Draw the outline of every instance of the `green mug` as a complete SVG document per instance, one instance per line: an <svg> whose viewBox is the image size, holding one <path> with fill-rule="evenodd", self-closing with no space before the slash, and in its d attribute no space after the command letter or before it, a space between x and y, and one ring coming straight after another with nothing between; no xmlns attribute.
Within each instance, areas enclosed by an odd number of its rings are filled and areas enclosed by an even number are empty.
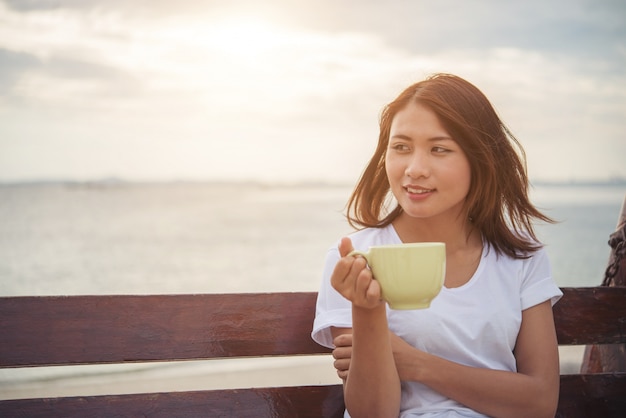
<svg viewBox="0 0 626 418"><path fill-rule="evenodd" d="M351 252L349 256L361 256L365 258L374 277L381 286L383 299L389 304L390 308L398 310L424 309L429 307L431 302L439 293L444 284L446 260L445 244L441 242L424 242L422 243L414 243L373 246L366 252L356 250Z"/></svg>

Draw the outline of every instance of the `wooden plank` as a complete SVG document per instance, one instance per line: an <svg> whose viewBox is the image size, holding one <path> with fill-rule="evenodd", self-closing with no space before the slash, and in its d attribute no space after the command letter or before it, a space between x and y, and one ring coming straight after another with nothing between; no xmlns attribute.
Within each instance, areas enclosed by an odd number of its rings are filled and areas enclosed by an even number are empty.
<svg viewBox="0 0 626 418"><path fill-rule="evenodd" d="M613 417L618 418L626 417L626 373L610 373L602 374L561 375L559 404L556 418L579 418L598 417L609 418Z"/></svg>
<svg viewBox="0 0 626 418"><path fill-rule="evenodd" d="M186 392L159 393L149 394L96 396L2 401L0 405L0 416L7 418L27 417L32 418L77 418L142 417L161 418L222 417L259 418L268 417L339 418L343 416L343 393L341 384L328 386L313 386Z"/></svg>
<svg viewBox="0 0 626 418"><path fill-rule="evenodd" d="M315 344L310 337L315 308L316 293L311 292L295 293L179 295L32 297L0 297L0 367L14 367L31 365L78 364L199 359L230 357L327 353L328 350ZM626 287L596 287L592 288L564 288L564 297L555 306L555 319L559 344L616 344L626 342Z"/></svg>
<svg viewBox="0 0 626 418"><path fill-rule="evenodd" d="M591 287L589 288L562 288L564 296L554 307L555 323L559 345L600 344L614 344L626 342L626 287Z"/></svg>
<svg viewBox="0 0 626 418"><path fill-rule="evenodd" d="M36 418L52 418L56 417L79 418L86 416L97 418L114 416L122 418L139 416L161 418L218 416L227 417L319 417L338 418L343 416L343 397L341 385L227 390L83 397L13 400L0 402L0 416L7 418L27 417ZM612 374L572 375L562 375L557 418L616 417L626 417L626 372Z"/></svg>
<svg viewBox="0 0 626 418"><path fill-rule="evenodd" d="M315 310L316 293L269 293L261 294L150 295L140 296L0 297L0 367L16 367L26 365L52 365L199 359L231 357L306 354L325 353L329 351L313 342L310 337Z"/></svg>

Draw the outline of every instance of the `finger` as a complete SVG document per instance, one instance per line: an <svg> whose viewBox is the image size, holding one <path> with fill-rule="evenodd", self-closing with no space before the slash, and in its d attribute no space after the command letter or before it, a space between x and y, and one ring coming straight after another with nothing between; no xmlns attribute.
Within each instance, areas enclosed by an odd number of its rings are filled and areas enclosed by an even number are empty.
<svg viewBox="0 0 626 418"><path fill-rule="evenodd" d="M354 292L357 297L362 300L367 300L367 293L370 286L373 280L373 277L370 270L364 268L359 272L354 284ZM355 265L356 263L360 260L355 260Z"/></svg>
<svg viewBox="0 0 626 418"><path fill-rule="evenodd" d="M351 263L349 274L355 276L353 277L357 277L364 271L368 272L371 277L371 273L367 267L367 262L363 257L357 256L352 259L352 265ZM348 257L348 259L349 259L353 257Z"/></svg>
<svg viewBox="0 0 626 418"><path fill-rule="evenodd" d="M347 237L343 237L340 242L339 246L339 250L341 257L346 257L350 252L354 250L351 240Z"/></svg>
<svg viewBox="0 0 626 418"><path fill-rule="evenodd" d="M370 302L380 302L382 299L382 290L378 281L373 279L370 283L366 293L366 299Z"/></svg>
<svg viewBox="0 0 626 418"><path fill-rule="evenodd" d="M343 257L337 263L331 277L331 284L333 288L339 292L345 297L350 300L352 300L354 293L355 283L354 283L359 273L367 267L367 261L360 257Z"/></svg>
<svg viewBox="0 0 626 418"><path fill-rule="evenodd" d="M331 285L336 289L344 283L348 277L352 268L354 261L347 258L342 258L336 263L335 267L331 276Z"/></svg>
<svg viewBox="0 0 626 418"><path fill-rule="evenodd" d="M342 257L336 264L331 277L331 284L335 289L340 290L344 286L352 287L351 280L353 280L361 269L365 268L366 264L365 259L354 265L358 258L352 257Z"/></svg>
<svg viewBox="0 0 626 418"><path fill-rule="evenodd" d="M351 358L352 354L352 348L350 347L339 347L341 348L337 348L332 351L332 355L335 360L346 359L347 359Z"/></svg>
<svg viewBox="0 0 626 418"><path fill-rule="evenodd" d="M339 335L333 340L333 344L337 347L345 347L352 346L352 334L350 333L346 333L344 334Z"/></svg>
<svg viewBox="0 0 626 418"><path fill-rule="evenodd" d="M343 371L349 371L350 361L349 359L341 359L339 360L334 361L333 365L334 367L338 372Z"/></svg>

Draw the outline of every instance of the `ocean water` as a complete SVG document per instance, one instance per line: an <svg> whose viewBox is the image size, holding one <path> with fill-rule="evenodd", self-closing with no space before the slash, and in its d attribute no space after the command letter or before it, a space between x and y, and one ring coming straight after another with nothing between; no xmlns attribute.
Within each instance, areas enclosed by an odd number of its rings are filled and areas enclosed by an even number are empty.
<svg viewBox="0 0 626 418"><path fill-rule="evenodd" d="M351 187L306 185L288 186L269 186L241 184L183 183L146 184L124 183L90 184L44 184L0 186L0 295L40 295L245 292L270 291L314 291L318 288L325 251L350 230L342 214ZM537 226L538 234L546 245L552 262L555 279L560 286L585 286L601 284L609 253L608 237L614 230L626 187L537 186L533 191L533 200L558 224Z"/></svg>
<svg viewBox="0 0 626 418"><path fill-rule="evenodd" d="M308 185L276 186L220 183L136 183L115 182L83 184L24 184L0 186L0 296L41 295L251 292L280 291L314 291L318 289L325 252L342 236L351 231L342 215L351 186ZM315 384L336 380L330 359L303 359L295 363L270 364L257 360L193 362L134 365L53 367L28 370L0 370L0 398L62 395L69 386L74 394L125 393L145 390L150 391L230 387L227 381L240 377L231 387L256 385L251 380L254 370L260 376L259 385L266 385L268 376L280 374L284 378L300 375L305 381L290 381L286 384ZM613 231L626 193L626 186L539 186L532 190L533 201L558 223L537 226L538 235L545 244L552 263L554 278L559 286L595 286L602 282L610 250L607 241ZM577 368L582 351L562 352L562 370ZM163 380L176 387L153 386ZM141 383L123 390L129 380ZM185 386L200 381L198 388Z"/></svg>
<svg viewBox="0 0 626 418"><path fill-rule="evenodd" d="M180 183L172 184L114 184L98 185L37 185L0 187L0 295L202 293L315 290L319 282L319 272L327 246L347 231L341 213L346 193L344 188L303 186L281 187L235 184Z"/></svg>
<svg viewBox="0 0 626 418"><path fill-rule="evenodd" d="M537 224L537 231L540 239L544 242L551 261L555 281L561 286L594 286L602 283L611 249L608 243L609 237L616 229L622 205L626 204L626 186L612 186L539 186L533 190L532 199L543 211L557 221L556 225Z"/></svg>

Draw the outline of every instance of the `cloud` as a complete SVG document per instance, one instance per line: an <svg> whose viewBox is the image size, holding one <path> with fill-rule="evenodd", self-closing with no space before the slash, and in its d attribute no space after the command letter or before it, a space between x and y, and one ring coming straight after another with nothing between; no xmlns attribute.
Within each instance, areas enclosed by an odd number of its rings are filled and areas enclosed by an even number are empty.
<svg viewBox="0 0 626 418"><path fill-rule="evenodd" d="M4 49L0 49L0 97L4 96L7 97L12 95L16 81L20 78L22 74L38 67L42 64L37 57L27 53L15 52Z"/></svg>
<svg viewBox="0 0 626 418"><path fill-rule="evenodd" d="M4 3L10 8L14 10L22 12L26 12L34 10L49 10L59 8L61 5L61 1L41 0L4 0Z"/></svg>
<svg viewBox="0 0 626 418"><path fill-rule="evenodd" d="M0 177L58 176L201 177L235 177L351 179L358 175L376 141L378 113L403 87L435 71L453 72L467 78L484 91L528 149L532 172L548 178L624 172L615 154L604 150L618 148L625 125L626 81L622 69L626 60L622 38L610 38L624 29L619 25L621 4L601 1L589 19L586 1L562 8L561 12L542 2L423 2L338 2L327 3L275 1L260 7L257 3L155 2L91 1L47 2L31 2L19 8L0 6ZM582 174L581 159L598 160ZM566 151L572 156L566 159L555 156ZM48 158L34 156L37 150Z"/></svg>

